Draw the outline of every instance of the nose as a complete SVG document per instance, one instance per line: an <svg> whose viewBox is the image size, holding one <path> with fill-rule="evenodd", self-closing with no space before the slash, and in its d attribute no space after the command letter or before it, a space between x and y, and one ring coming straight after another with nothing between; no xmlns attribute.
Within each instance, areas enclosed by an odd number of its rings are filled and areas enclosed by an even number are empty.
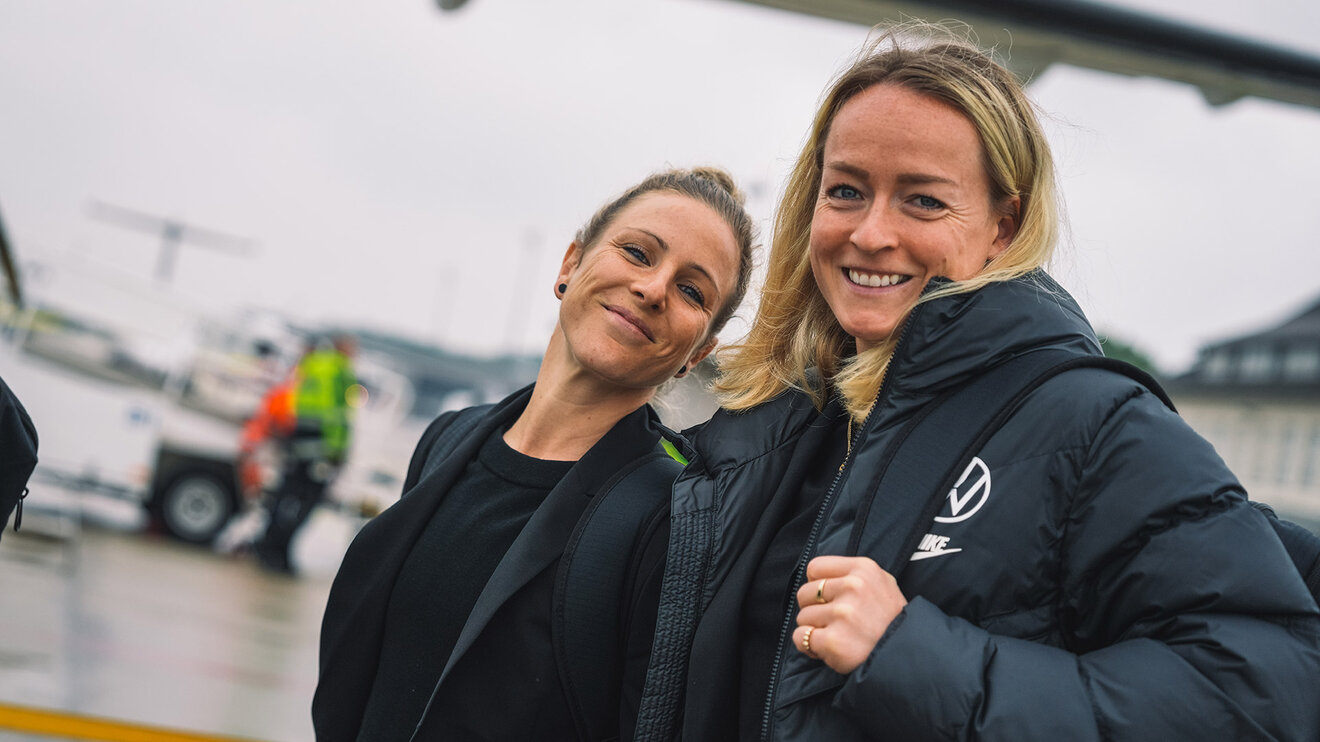
<svg viewBox="0 0 1320 742"><path fill-rule="evenodd" d="M664 270L653 269L641 272L633 278L630 288L634 296L655 311L662 311L665 305L669 280Z"/></svg>
<svg viewBox="0 0 1320 742"><path fill-rule="evenodd" d="M859 249L869 252L875 252L895 246L897 242L896 215L882 203L876 203L861 214L850 236L851 242Z"/></svg>

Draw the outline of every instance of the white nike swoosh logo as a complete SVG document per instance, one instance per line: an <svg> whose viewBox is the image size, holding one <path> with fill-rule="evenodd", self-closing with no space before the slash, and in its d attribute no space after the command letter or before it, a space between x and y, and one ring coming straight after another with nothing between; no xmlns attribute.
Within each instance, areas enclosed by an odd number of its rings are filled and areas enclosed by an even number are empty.
<svg viewBox="0 0 1320 742"><path fill-rule="evenodd" d="M960 548L949 549L930 551L920 551L916 552L911 556L910 560L913 561L931 558L954 553L962 551L961 547Z"/></svg>

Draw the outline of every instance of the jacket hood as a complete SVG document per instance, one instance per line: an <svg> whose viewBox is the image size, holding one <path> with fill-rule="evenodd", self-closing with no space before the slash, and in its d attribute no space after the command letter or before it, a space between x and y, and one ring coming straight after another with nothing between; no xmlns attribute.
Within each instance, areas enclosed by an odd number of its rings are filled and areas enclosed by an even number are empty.
<svg viewBox="0 0 1320 742"><path fill-rule="evenodd" d="M889 369L883 396L885 406L903 408L915 405L965 381L986 368L1028 352L1046 348L1070 349L1084 355L1098 355L1102 351L1091 325L1071 295L1041 269L1014 280L994 283L975 291L951 295L919 304L900 328L901 339ZM773 401L746 412L732 413L721 410L706 425L689 432L709 471L743 462L767 452L767 445L787 443L802 428L817 418L818 413L801 390L790 390ZM724 422L737 416L739 436L724 435ZM750 430L764 430L766 434L750 441L744 434ZM831 403L826 414L837 414L837 403ZM943 279L936 279L932 288L948 283Z"/></svg>
<svg viewBox="0 0 1320 742"><path fill-rule="evenodd" d="M978 290L929 301L916 307L900 330L901 340L890 369L891 394L935 393L964 382L981 370L1031 351L1046 348L1065 348L1089 355L1101 354L1100 345L1088 320L1071 295L1041 269L1014 280L994 283ZM945 280L937 279L938 285L947 284Z"/></svg>

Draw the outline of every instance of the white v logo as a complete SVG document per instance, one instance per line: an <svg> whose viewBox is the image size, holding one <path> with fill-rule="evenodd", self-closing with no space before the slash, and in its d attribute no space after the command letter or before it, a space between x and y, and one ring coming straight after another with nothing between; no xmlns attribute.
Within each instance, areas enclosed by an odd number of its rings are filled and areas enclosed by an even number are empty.
<svg viewBox="0 0 1320 742"><path fill-rule="evenodd" d="M955 485L948 493L949 506L948 511L949 515L936 517L935 521L948 523L961 521L970 517L984 504L990 493L991 487L991 476L988 466L978 457L974 457L962 473Z"/></svg>

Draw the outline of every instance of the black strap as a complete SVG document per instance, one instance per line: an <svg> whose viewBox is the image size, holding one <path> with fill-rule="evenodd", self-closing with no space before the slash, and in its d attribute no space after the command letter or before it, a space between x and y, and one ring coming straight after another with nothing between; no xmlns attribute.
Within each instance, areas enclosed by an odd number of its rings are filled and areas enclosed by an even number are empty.
<svg viewBox="0 0 1320 742"><path fill-rule="evenodd" d="M1171 410L1175 406L1152 376L1129 364L1102 356L1084 355L1061 349L1048 349L1023 354L991 368L963 386L951 390L924 407L903 427L883 456L872 491L876 493L858 512L847 554L865 552L896 578L901 574L930 523L936 517L969 460L1019 407L1024 398L1049 378L1075 368L1098 366L1133 378L1156 394ZM909 493L932 493L926 497L913 497Z"/></svg>
<svg viewBox="0 0 1320 742"><path fill-rule="evenodd" d="M559 568L556 589L556 608L551 620L557 661L580 740L601 740L619 736L617 722L620 702L619 673L627 638L620 618L631 571L635 568L634 549L658 515L669 503L672 485L684 466L662 450L639 459L616 483L594 497L572 535Z"/></svg>
<svg viewBox="0 0 1320 742"><path fill-rule="evenodd" d="M449 424L428 431L432 439L427 447L427 453L418 481L424 478L437 469L448 455L478 424L494 406L492 405L483 405L452 412Z"/></svg>
<svg viewBox="0 0 1320 742"><path fill-rule="evenodd" d="M1307 587L1320 606L1320 555L1317 555L1307 568L1301 561L1295 562L1302 571L1302 575ZM1306 538L1313 547L1320 542L1320 538L1310 531L1303 529ZM1286 523L1297 528L1301 527L1283 520L1279 523Z"/></svg>
<svg viewBox="0 0 1320 742"><path fill-rule="evenodd" d="M1067 351L1050 349L1028 353L990 369L966 385L949 392L927 405L904 427L887 450L873 492L877 493L859 512L849 546L849 554L866 553L897 578L905 568L927 526L932 522L975 452L979 451L1016 411L1026 397L1049 378L1076 368L1101 368L1127 376L1151 391L1172 411L1177 409L1153 376L1130 364L1101 356L1080 355ZM1278 518L1268 505L1252 503L1266 514L1313 597L1320 603L1320 537L1298 524ZM932 494L925 498L904 496L912 492ZM882 507L872 506L883 498Z"/></svg>

